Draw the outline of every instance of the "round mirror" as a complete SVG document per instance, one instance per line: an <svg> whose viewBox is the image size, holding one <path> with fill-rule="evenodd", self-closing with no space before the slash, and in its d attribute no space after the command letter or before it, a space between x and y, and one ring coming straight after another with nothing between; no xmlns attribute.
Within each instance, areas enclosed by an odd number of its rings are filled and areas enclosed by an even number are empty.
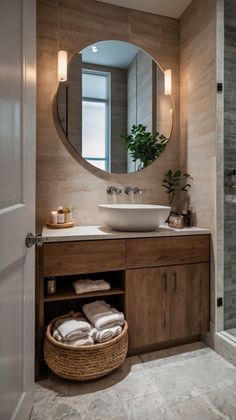
<svg viewBox="0 0 236 420"><path fill-rule="evenodd" d="M67 81L59 83L57 98L57 107L59 120L65 135L75 150L92 165L104 171L115 173L127 173L142 169L150 164L164 151L170 136L172 127L172 108L170 96L164 94L164 72L151 56L135 45L126 42L116 41L102 41L85 48L74 56L68 65L68 77Z"/></svg>

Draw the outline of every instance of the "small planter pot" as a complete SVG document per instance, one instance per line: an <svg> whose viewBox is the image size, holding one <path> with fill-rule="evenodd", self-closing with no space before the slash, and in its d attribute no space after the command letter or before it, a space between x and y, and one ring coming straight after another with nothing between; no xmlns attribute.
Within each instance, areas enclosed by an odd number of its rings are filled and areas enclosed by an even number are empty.
<svg viewBox="0 0 236 420"><path fill-rule="evenodd" d="M175 213L171 214L170 214L168 222L168 226L172 228L180 229L184 228L184 216L179 214L173 214Z"/></svg>

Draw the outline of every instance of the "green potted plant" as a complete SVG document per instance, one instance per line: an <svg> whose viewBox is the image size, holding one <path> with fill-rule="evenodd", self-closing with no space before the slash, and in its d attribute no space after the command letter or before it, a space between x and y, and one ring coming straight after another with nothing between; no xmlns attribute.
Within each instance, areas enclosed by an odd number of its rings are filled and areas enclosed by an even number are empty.
<svg viewBox="0 0 236 420"><path fill-rule="evenodd" d="M142 169L150 165L164 150L170 138L168 138L158 132L154 134L147 131L147 127L141 124L133 125L131 130L131 134L127 136L121 136L124 140L128 151L130 155L133 159L133 161L139 161L140 163L138 169Z"/></svg>
<svg viewBox="0 0 236 420"><path fill-rule="evenodd" d="M165 189L168 196L168 202L172 210L168 221L169 225L173 227L182 227L185 225L191 226L191 222L190 220L191 216L189 207L190 203L190 197L189 192L191 188L191 182L193 179L191 175L178 169L175 171L169 170L165 173L163 178L162 185ZM177 199L180 199L180 203L177 203Z"/></svg>

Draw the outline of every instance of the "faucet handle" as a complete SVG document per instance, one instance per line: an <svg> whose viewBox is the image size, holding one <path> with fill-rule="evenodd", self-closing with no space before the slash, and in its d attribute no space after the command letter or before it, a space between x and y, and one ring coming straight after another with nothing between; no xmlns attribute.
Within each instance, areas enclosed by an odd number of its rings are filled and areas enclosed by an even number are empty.
<svg viewBox="0 0 236 420"><path fill-rule="evenodd" d="M133 189L131 186L126 186L125 189L125 194L129 195L130 193Z"/></svg>
<svg viewBox="0 0 236 420"><path fill-rule="evenodd" d="M126 187L125 188L125 192L128 196L131 192L135 195L139 194L143 194L144 190L137 187L134 187L128 186Z"/></svg>
<svg viewBox="0 0 236 420"><path fill-rule="evenodd" d="M107 190L107 193L111 195L112 194L120 195L122 193L122 189L118 188L114 186L108 186L106 192Z"/></svg>
<svg viewBox="0 0 236 420"><path fill-rule="evenodd" d="M144 190L137 187L135 187L133 188L133 192L136 196L136 194L141 194L139 195L143 194Z"/></svg>

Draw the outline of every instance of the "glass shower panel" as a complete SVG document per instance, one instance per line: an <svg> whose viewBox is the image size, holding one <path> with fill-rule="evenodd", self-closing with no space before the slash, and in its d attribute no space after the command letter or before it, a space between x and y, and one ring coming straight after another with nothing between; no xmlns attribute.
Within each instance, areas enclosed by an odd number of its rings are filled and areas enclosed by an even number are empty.
<svg viewBox="0 0 236 420"><path fill-rule="evenodd" d="M225 35L224 70L225 74L224 87L224 157L225 179L224 222L224 330L233 337L236 337L236 0L225 0Z"/></svg>

